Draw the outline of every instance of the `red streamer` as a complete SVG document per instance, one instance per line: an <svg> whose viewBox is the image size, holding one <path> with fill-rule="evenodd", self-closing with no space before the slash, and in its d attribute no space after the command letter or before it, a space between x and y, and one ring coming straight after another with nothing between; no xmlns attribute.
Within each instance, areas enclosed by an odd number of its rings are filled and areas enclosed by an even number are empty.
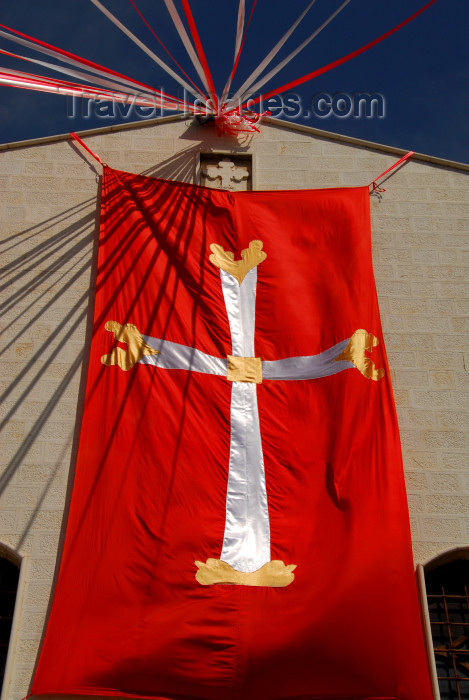
<svg viewBox="0 0 469 700"><path fill-rule="evenodd" d="M129 80L134 83L142 87L147 91L154 93L154 89L139 81L134 80L125 75L108 68L102 66L91 61L59 48L4 25L0 23L0 27L9 31L21 37L48 49L52 50L60 55L65 56L79 62L83 65L86 65L104 72L118 77L125 80ZM163 97L172 100L177 103L180 103L177 99L168 95L161 93Z"/></svg>
<svg viewBox="0 0 469 700"><path fill-rule="evenodd" d="M210 90L213 103L213 107L215 111L218 109L218 101L215 87L208 64L197 29L189 4L188 0L182 0L184 10L195 46L200 61Z"/></svg>
<svg viewBox="0 0 469 700"><path fill-rule="evenodd" d="M356 50L296 80L290 82L280 87L262 95L256 98L251 98L244 103L243 107L249 103L254 104L280 93L293 88L331 70L336 67L367 51L377 44L393 34L416 18L436 2L438 0L431 0L425 6L387 32L367 44Z"/></svg>
<svg viewBox="0 0 469 700"><path fill-rule="evenodd" d="M133 7L147 27L163 48L179 69L196 90L203 98L203 93L200 89L196 84L184 70L180 65L155 32L138 8L133 0L129 0Z"/></svg>
<svg viewBox="0 0 469 700"><path fill-rule="evenodd" d="M234 65L232 71L229 82L231 84L238 66L239 61L244 44L246 37L247 32L258 0L254 0L250 15L247 22L240 47L238 51Z"/></svg>
<svg viewBox="0 0 469 700"><path fill-rule="evenodd" d="M251 133L261 131L258 127L263 116L271 114L267 111L261 114L251 111L236 109L226 113L220 112L215 118L215 124L219 137L224 133L235 136L240 133Z"/></svg>
<svg viewBox="0 0 469 700"><path fill-rule="evenodd" d="M91 150L82 140L75 132L70 132L70 136L74 139L89 153L104 167L106 166L106 165L97 154L92 151Z"/></svg>
<svg viewBox="0 0 469 700"><path fill-rule="evenodd" d="M377 177L368 185L373 187L373 191L382 192L386 191L385 188L382 188L377 185L377 181L389 172L397 167L408 159L414 155L415 151L410 151Z"/></svg>

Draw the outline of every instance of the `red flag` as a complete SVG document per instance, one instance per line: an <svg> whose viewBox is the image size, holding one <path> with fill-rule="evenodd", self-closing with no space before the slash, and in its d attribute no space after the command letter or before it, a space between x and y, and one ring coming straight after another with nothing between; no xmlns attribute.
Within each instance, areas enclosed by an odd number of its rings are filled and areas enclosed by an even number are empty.
<svg viewBox="0 0 469 700"><path fill-rule="evenodd" d="M397 425L372 272L368 188L351 188L302 191L231 193L104 169L94 326L79 451L65 543L55 595L32 690L33 694L81 694L137 696L169 700L277 700L299 698L350 700L431 700L431 693L418 608Z"/></svg>

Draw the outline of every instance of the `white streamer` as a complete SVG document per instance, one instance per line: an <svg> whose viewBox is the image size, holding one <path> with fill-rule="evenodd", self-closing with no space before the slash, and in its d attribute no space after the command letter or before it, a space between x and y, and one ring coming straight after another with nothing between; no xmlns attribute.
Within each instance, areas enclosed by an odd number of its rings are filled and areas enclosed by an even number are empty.
<svg viewBox="0 0 469 700"><path fill-rule="evenodd" d="M140 91L144 90L143 86L136 82L126 78L114 75L103 69L97 68L84 64L78 60L72 58L61 54L61 53L45 47L12 34L0 30L0 36L16 43L52 57L65 63L76 66L93 74L102 75L109 78Z"/></svg>
<svg viewBox="0 0 469 700"><path fill-rule="evenodd" d="M210 92L203 69L194 47L190 39L174 4L173 0L164 0L165 4L170 15L177 30L181 40L188 54L199 77L203 84L207 94L211 93ZM205 99L204 102L206 104Z"/></svg>
<svg viewBox="0 0 469 700"><path fill-rule="evenodd" d="M21 72L3 68L0 67L0 84L12 87L23 88L35 91L89 99L114 100L121 102L124 104L129 104L129 98L132 98L131 103L140 106L158 108L162 107L169 111L180 111L180 108L171 103L166 103L161 100L157 101L152 97L146 97L134 95L127 93L120 93L101 91L99 89L84 85L79 87L70 87L59 85L55 85L41 84L40 79L33 78ZM43 79L47 82L47 77Z"/></svg>
<svg viewBox="0 0 469 700"><path fill-rule="evenodd" d="M266 75L259 81L255 84L249 87L247 91L241 96L240 101L244 103L250 96L254 94L266 83L289 63L294 58L338 15L351 0L345 0L339 8L311 35L298 47Z"/></svg>
<svg viewBox="0 0 469 700"><path fill-rule="evenodd" d="M232 99L228 102L227 109L234 106L239 97L244 94L244 92L248 90L254 81L265 69L283 46L311 8L315 4L316 0L312 0L306 8L274 47L253 72L249 76L238 90Z"/></svg>
<svg viewBox="0 0 469 700"><path fill-rule="evenodd" d="M91 81L101 86L122 92L122 84L115 81L104 79L79 71L36 59L28 57L24 57L19 55L8 53L8 55L37 64L61 73L74 77ZM153 96L158 93L151 92L147 90L132 91L128 94L145 96L143 95ZM47 80L47 76L43 79Z"/></svg>
<svg viewBox="0 0 469 700"><path fill-rule="evenodd" d="M220 102L222 106L229 92L231 86L233 69L237 59L241 44L245 20L245 0L240 0L238 10L237 31L235 43L235 47L233 67L230 72L227 82L223 91L222 97Z"/></svg>
<svg viewBox="0 0 469 700"><path fill-rule="evenodd" d="M139 39L108 10L105 8L99 0L90 0L104 15L153 60L179 83L186 90L198 99L203 99L200 92L194 92L193 88L164 62Z"/></svg>

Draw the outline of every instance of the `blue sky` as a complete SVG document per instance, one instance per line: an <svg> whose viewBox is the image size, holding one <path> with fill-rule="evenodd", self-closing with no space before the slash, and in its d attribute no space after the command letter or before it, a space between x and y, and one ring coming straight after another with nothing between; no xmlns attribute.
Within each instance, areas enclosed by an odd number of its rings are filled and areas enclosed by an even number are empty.
<svg viewBox="0 0 469 700"><path fill-rule="evenodd" d="M469 93L467 89L469 58L467 34L469 26L469 0L440 0L409 25L368 52L294 90L295 113L275 115L319 128L449 159L469 163ZM154 86L161 86L170 94L177 94L177 84L105 18L89 0L0 0L0 22ZM332 61L372 40L423 6L425 0L352 0L349 4L313 42L265 86L265 90L277 87ZM71 117L71 105L67 98L0 87L0 143L117 124L128 119L96 116L92 108L88 117L79 114ZM191 5L217 88L221 92L232 63L238 0L191 0ZM233 87L239 86L307 5L309 0L258 0ZM352 101L358 93L380 94L384 112L382 116L339 116L332 110L324 117L314 115L313 100L320 93L331 96L345 94ZM196 75L184 50L162 0L134 0L140 10L183 67L196 80ZM315 29L340 4L340 0L318 0L279 56L284 57ZM160 56L164 55L128 0L101 0L110 10ZM45 72L40 68L25 68L22 62L0 56L0 65L33 72ZM0 48L30 55L26 50L0 38ZM139 119L133 112L129 121ZM247 0L248 11L253 0ZM300 104L302 115L296 115Z"/></svg>

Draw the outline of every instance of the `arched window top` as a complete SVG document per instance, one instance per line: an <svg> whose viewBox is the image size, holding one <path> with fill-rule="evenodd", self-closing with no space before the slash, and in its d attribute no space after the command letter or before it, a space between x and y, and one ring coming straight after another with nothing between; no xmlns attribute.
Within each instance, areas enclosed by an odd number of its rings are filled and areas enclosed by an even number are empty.
<svg viewBox="0 0 469 700"><path fill-rule="evenodd" d="M22 558L17 552L7 545L1 542L0 543L0 558L6 559L19 568L21 566Z"/></svg>

